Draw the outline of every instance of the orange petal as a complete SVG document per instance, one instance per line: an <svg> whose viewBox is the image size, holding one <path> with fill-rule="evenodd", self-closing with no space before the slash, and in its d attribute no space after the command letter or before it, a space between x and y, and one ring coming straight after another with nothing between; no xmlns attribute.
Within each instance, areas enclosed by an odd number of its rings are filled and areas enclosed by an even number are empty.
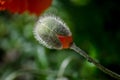
<svg viewBox="0 0 120 80"><path fill-rule="evenodd" d="M52 1L53 0L0 0L0 10L6 10L6 9L11 12L14 13L22 13L26 11L27 11L33 14L39 15L46 9L51 5Z"/></svg>
<svg viewBox="0 0 120 80"><path fill-rule="evenodd" d="M0 0L0 11L7 9L6 8L6 0Z"/></svg>
<svg viewBox="0 0 120 80"><path fill-rule="evenodd" d="M52 0L28 0L28 11L31 13L35 13L36 15L40 15L40 13L41 13L51 5Z"/></svg>
<svg viewBox="0 0 120 80"><path fill-rule="evenodd" d="M72 36L64 36L58 35L58 37L62 44L62 46L65 50L65 48L69 48L73 41Z"/></svg>
<svg viewBox="0 0 120 80"><path fill-rule="evenodd" d="M27 10L27 0L9 0L8 3L7 9L11 12L14 13L22 13Z"/></svg>

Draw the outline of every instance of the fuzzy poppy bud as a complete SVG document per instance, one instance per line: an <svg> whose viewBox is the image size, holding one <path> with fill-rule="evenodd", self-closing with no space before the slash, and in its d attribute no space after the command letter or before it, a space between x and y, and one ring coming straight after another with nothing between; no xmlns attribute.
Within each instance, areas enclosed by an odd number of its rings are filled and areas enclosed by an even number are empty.
<svg viewBox="0 0 120 80"><path fill-rule="evenodd" d="M73 42L72 37L72 35L69 29L63 21L59 18L55 16L43 16L42 18L41 16L37 23L34 30L34 34L36 39L42 44L48 48L53 49L60 49L69 48L72 42Z"/></svg>

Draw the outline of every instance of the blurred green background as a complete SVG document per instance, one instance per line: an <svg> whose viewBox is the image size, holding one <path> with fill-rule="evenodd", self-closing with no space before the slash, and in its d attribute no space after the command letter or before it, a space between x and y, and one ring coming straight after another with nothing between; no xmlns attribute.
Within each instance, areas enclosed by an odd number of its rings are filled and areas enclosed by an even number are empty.
<svg viewBox="0 0 120 80"><path fill-rule="evenodd" d="M28 14L27 12L23 14L10 14L9 12L5 11L1 11L0 14L0 80L115 80L98 69L93 65L89 63L82 57L80 55L69 49L61 50L51 50L46 48L38 43L35 39L33 35L33 29L38 18L36 16ZM51 6L46 13L56 14L62 18L66 23L69 27L71 31L73 34L74 41L79 47L85 51L92 57L98 61L103 65L111 70L116 72L120 75L120 50L119 52L120 44L120 5L118 1L116 0L53 0L53 2Z"/></svg>

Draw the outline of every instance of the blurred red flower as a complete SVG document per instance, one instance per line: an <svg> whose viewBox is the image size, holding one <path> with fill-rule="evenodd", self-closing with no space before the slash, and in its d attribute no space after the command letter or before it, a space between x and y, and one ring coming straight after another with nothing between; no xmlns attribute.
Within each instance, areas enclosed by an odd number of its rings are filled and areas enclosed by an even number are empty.
<svg viewBox="0 0 120 80"><path fill-rule="evenodd" d="M27 11L32 14L40 15L40 13L41 13L51 5L52 1L53 0L0 0L0 11L4 10L8 10L9 11L12 13L20 13L20 14L25 12L26 11Z"/></svg>

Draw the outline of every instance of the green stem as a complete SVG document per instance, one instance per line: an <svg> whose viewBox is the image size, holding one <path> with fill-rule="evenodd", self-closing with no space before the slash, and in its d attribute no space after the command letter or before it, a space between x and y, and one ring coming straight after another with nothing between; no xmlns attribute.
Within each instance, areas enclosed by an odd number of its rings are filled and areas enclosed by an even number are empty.
<svg viewBox="0 0 120 80"><path fill-rule="evenodd" d="M59 78L63 77L64 72L66 68L72 59L72 57L69 57L65 59L62 63L58 72L57 78L58 77Z"/></svg>
<svg viewBox="0 0 120 80"><path fill-rule="evenodd" d="M75 45L75 43L73 43L70 48L71 49L80 54L81 55L91 63L92 63L98 68L105 73L111 76L112 77L116 78L116 79L120 80L120 75L106 68L92 58L85 52Z"/></svg>

